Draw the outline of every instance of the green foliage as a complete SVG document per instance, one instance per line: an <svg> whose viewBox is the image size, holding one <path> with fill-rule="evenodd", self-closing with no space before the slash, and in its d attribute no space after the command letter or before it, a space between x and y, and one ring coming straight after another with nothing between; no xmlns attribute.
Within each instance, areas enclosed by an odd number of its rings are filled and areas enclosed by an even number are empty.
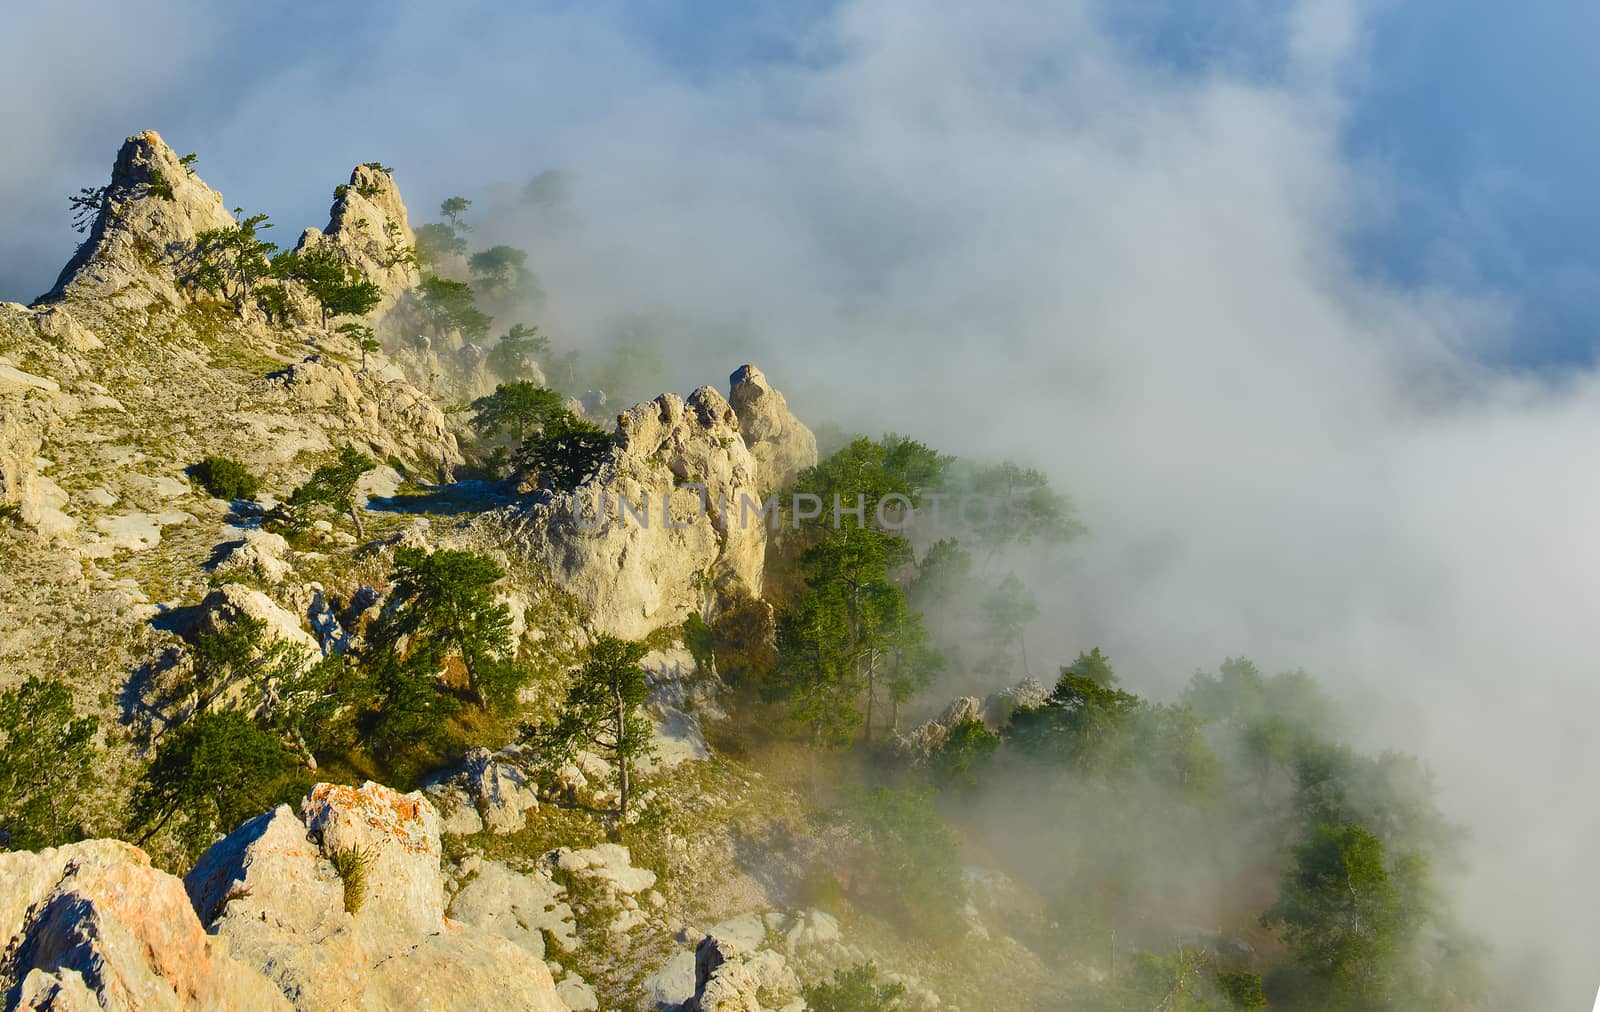
<svg viewBox="0 0 1600 1012"><path fill-rule="evenodd" d="M518 443L522 442L530 430L542 428L553 419L565 412L560 393L527 381L517 381L498 385L494 393L474 400L470 406L475 413L472 424L483 437L494 437L507 428L513 433Z"/></svg>
<svg viewBox="0 0 1600 1012"><path fill-rule="evenodd" d="M356 486L362 476L377 466L376 460L347 443L337 459L317 468L307 482L296 488L277 514L293 527L304 528L312 522L317 512L325 510L350 516L359 538L365 536L355 494Z"/></svg>
<svg viewBox="0 0 1600 1012"><path fill-rule="evenodd" d="M498 375L509 381L518 381L526 374L531 361L546 354L550 349L550 341L538 333L537 328L516 323L500 340L488 354L487 366Z"/></svg>
<svg viewBox="0 0 1600 1012"><path fill-rule="evenodd" d="M357 322L347 322L335 328L335 332L347 338L356 344L361 354L361 364L363 371L367 368L368 356L381 350L382 346L373 328L365 324Z"/></svg>
<svg viewBox="0 0 1600 1012"><path fill-rule="evenodd" d="M261 280L274 275L273 254L278 246L261 238L260 232L272 226L265 213L242 217L242 210L235 208L236 225L200 231L183 255L180 264L182 281L230 301L238 312L242 312L247 299Z"/></svg>
<svg viewBox="0 0 1600 1012"><path fill-rule="evenodd" d="M270 322L281 324L288 323L293 309L293 303L287 289L281 283L259 287L255 292L256 305L264 312Z"/></svg>
<svg viewBox="0 0 1600 1012"><path fill-rule="evenodd" d="M519 300L526 304L538 305L543 299L543 294L536 277L526 266L528 255L524 250L504 245L498 245L472 255L468 265L477 289L490 298L503 301Z"/></svg>
<svg viewBox="0 0 1600 1012"><path fill-rule="evenodd" d="M930 758L930 767L939 781L946 785L973 786L977 781L977 771L985 764L1000 745L1000 736L988 730L981 719L969 718L958 722L950 728L946 739Z"/></svg>
<svg viewBox="0 0 1600 1012"><path fill-rule="evenodd" d="M7 526L19 524L21 520L21 507L19 503L5 502L0 502L0 526Z"/></svg>
<svg viewBox="0 0 1600 1012"><path fill-rule="evenodd" d="M1211 972L1211 958L1197 949L1183 947L1165 957L1146 951L1136 954L1127 970L1101 988L1093 1007L1108 1012L1145 1012L1152 1009L1171 1010L1175 1012L1221 1012L1234 1007L1218 985L1218 977Z"/></svg>
<svg viewBox="0 0 1600 1012"><path fill-rule="evenodd" d="M403 241L403 232L399 222L390 217L385 223L385 233L388 238L382 262L385 267L406 266L415 267L419 266L417 251L414 246Z"/></svg>
<svg viewBox="0 0 1600 1012"><path fill-rule="evenodd" d="M595 640L582 667L575 673L563 710L554 722L523 728L523 738L538 751L541 765L555 767L567 761L579 748L591 751L612 763L619 795L619 819L627 823L637 765L654 754L652 725L640 708L649 696L649 687L640 663L646 652L646 645L601 634Z"/></svg>
<svg viewBox="0 0 1600 1012"><path fill-rule="evenodd" d="M330 860L342 883L343 889L343 906L346 912L353 915L359 912L365 899L368 877L374 854L367 848L346 846L338 849L332 854Z"/></svg>
<svg viewBox="0 0 1600 1012"><path fill-rule="evenodd" d="M370 637L378 653L408 652L407 663L425 672L438 672L450 664L460 665L471 700L482 708L503 712L510 709L530 672L516 664L509 607L497 601L493 589L505 573L490 557L463 550L438 550L431 553L414 547L396 550L393 582L385 612Z"/></svg>
<svg viewBox="0 0 1600 1012"><path fill-rule="evenodd" d="M333 194L335 202L343 201L347 196L350 190L349 184L345 183L336 184Z"/></svg>
<svg viewBox="0 0 1600 1012"><path fill-rule="evenodd" d="M81 805L93 789L98 718L76 716L71 692L63 682L31 676L19 685L0 694L0 849L37 850L81 839Z"/></svg>
<svg viewBox="0 0 1600 1012"><path fill-rule="evenodd" d="M193 165L197 162L198 155L191 152L179 158L179 163L185 168L189 175L194 175Z"/></svg>
<svg viewBox="0 0 1600 1012"><path fill-rule="evenodd" d="M863 861L876 879L869 886L870 896L905 925L930 933L950 929L958 920L954 915L964 901L957 839L940 819L929 791L853 788L840 811L843 823L861 847Z"/></svg>
<svg viewBox="0 0 1600 1012"><path fill-rule="evenodd" d="M134 790L129 826L142 843L167 828L188 862L197 859L218 833L227 833L248 819L301 795L306 784L292 778L295 761L275 738L238 710L204 712L161 737L152 761Z"/></svg>
<svg viewBox="0 0 1600 1012"><path fill-rule="evenodd" d="M974 514L963 517L969 541L993 553L1006 545L1063 544L1082 536L1086 529L1075 519L1075 508L1070 499L1054 491L1042 472L1007 461L992 465L966 464L951 468L941 481L942 490L955 496L969 493L997 501L992 514Z"/></svg>
<svg viewBox="0 0 1600 1012"><path fill-rule="evenodd" d="M1263 925L1281 927L1297 963L1315 985L1317 1006L1329 1009L1369 1009L1389 1006L1401 947L1414 925L1414 913L1404 900L1424 870L1409 860L1390 866L1378 838L1357 824L1315 825L1307 839L1294 849L1292 865L1284 872L1277 902L1262 916Z"/></svg>
<svg viewBox="0 0 1600 1012"><path fill-rule="evenodd" d="M442 223L433 223L420 226L414 232L416 241L415 254L419 265L425 267L437 266L445 257L465 255L467 246L466 241L452 226Z"/></svg>
<svg viewBox="0 0 1600 1012"><path fill-rule="evenodd" d="M920 611L942 606L956 599L969 589L972 570L972 555L966 547L953 539L941 539L930 545L916 566L916 570L907 588L908 601Z"/></svg>
<svg viewBox="0 0 1600 1012"><path fill-rule="evenodd" d="M466 283L433 276L424 279L421 285L423 307L436 331L441 334L451 329L458 329L467 340L480 340L488 334L493 319L476 308L472 287Z"/></svg>
<svg viewBox="0 0 1600 1012"><path fill-rule="evenodd" d="M147 183L147 191L149 195L170 201L175 201L175 195L171 182L159 167L151 167L149 174L149 179Z"/></svg>
<svg viewBox="0 0 1600 1012"><path fill-rule="evenodd" d="M1064 673L1087 679L1095 684L1109 688L1117 684L1118 678L1111 666L1108 657L1096 646L1088 653L1081 652L1073 664L1062 669Z"/></svg>
<svg viewBox="0 0 1600 1012"><path fill-rule="evenodd" d="M715 675L717 670L716 665L716 636L714 631L699 614L692 612L682 625L682 637L685 646L689 651L700 671Z"/></svg>
<svg viewBox="0 0 1600 1012"><path fill-rule="evenodd" d="M1006 739L1034 756L1049 757L1075 770L1119 773L1128 770L1136 758L1130 732L1135 719L1146 707L1142 700L1085 675L1064 668L1054 690L1040 707L1017 709L1005 731Z"/></svg>
<svg viewBox="0 0 1600 1012"><path fill-rule="evenodd" d="M440 211L449 221L451 229L468 230L468 226L461 220L461 216L470 208L472 201L460 196L451 196L441 202Z"/></svg>
<svg viewBox="0 0 1600 1012"><path fill-rule="evenodd" d="M1008 573L997 586L984 595L980 602L980 610L983 621L983 637L987 644L986 671L1010 677L1016 662L1027 672L1026 628L1039 614L1039 607L1035 598L1015 575Z"/></svg>
<svg viewBox="0 0 1600 1012"><path fill-rule="evenodd" d="M379 161L364 162L365 167L372 169L385 175L392 176L394 171L392 167L385 164Z"/></svg>
<svg viewBox="0 0 1600 1012"><path fill-rule="evenodd" d="M715 669L719 675L734 684L760 687L777 663L773 616L771 606L757 598L742 598L722 608L713 622Z"/></svg>
<svg viewBox="0 0 1600 1012"><path fill-rule="evenodd" d="M273 258L271 265L273 275L281 279L295 281L303 285L317 302L321 310L324 326L335 316L364 316L371 312L382 299L382 291L375 283L367 279L353 266L346 262L335 247L326 244L285 253Z"/></svg>
<svg viewBox="0 0 1600 1012"><path fill-rule="evenodd" d="M250 472L243 463L229 457L212 455L206 457L190 469L192 475L210 495L216 498L232 501L241 500L253 500L260 489L260 480Z"/></svg>
<svg viewBox="0 0 1600 1012"><path fill-rule="evenodd" d="M268 634L266 621L247 617L236 620L219 631L199 634L189 646L190 667L188 676L178 682L173 697L184 703L190 716L211 710L223 695L243 689L243 693L234 704L251 712L258 725L276 736L284 747L295 752L307 767L314 765L314 753L336 735L335 718L342 704L343 659L336 655L319 658L308 648Z"/></svg>
<svg viewBox="0 0 1600 1012"><path fill-rule="evenodd" d="M1216 982L1218 990L1228 1002L1231 1009L1248 1010L1262 1008L1267 1005L1267 1000L1263 992L1261 975L1247 971L1224 971L1217 974Z"/></svg>
<svg viewBox="0 0 1600 1012"><path fill-rule="evenodd" d="M517 463L520 470L543 487L563 491L574 489L594 474L605 459L613 439L611 433L565 409L561 409L548 417L537 432L523 441L517 453Z"/></svg>
<svg viewBox="0 0 1600 1012"><path fill-rule="evenodd" d="M905 985L895 982L880 982L879 971L874 963L863 963L837 970L829 982L805 987L804 992L807 1007L815 1012L887 1012L896 1008L906 994Z"/></svg>
<svg viewBox="0 0 1600 1012"><path fill-rule="evenodd" d="M862 726L869 740L875 724L874 710L885 691L896 708L945 665L943 656L931 647L920 613L913 610L892 574L907 568L913 559L909 542L894 530L893 505L915 507L926 488L937 483L949 461L928 446L890 434L880 443L860 438L799 476L795 485L796 503L805 495L822 504L821 516L807 520L794 517L804 543L798 566L807 588L777 622L778 663L763 689L769 698L789 700L794 718L809 725L816 745L844 743ZM859 516L843 514L845 509L860 509Z"/></svg>
<svg viewBox="0 0 1600 1012"><path fill-rule="evenodd" d="M106 186L81 188L79 193L68 197L71 212L72 226L78 233L83 234L88 232L96 220L105 201Z"/></svg>

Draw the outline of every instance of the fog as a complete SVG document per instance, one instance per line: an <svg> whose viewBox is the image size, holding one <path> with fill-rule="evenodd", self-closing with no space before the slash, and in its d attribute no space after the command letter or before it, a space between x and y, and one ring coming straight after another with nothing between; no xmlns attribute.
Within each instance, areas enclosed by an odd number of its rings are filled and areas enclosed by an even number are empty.
<svg viewBox="0 0 1600 1012"><path fill-rule="evenodd" d="M285 232L320 220L327 192L355 160L390 161L419 223L450 192L475 198L473 246L503 241L527 248L550 299L537 321L560 347L591 347L629 313L670 319L669 380L684 390L756 361L805 419L871 432L905 431L950 452L1036 464L1075 500L1090 536L1022 572L1045 606L1029 641L1036 671L1097 644L1112 655L1128 688L1171 699L1194 670L1245 653L1267 671L1303 667L1354 707L1364 741L1422 754L1436 770L1445 810L1472 831L1459 909L1547 1007L1575 1007L1591 993L1600 874L1590 854L1600 823L1589 801L1599 779L1589 736L1600 695L1594 673L1600 502L1600 378L1588 370L1522 375L1481 365L1484 353L1515 341L1519 313L1512 294L1396 286L1362 273L1350 253L1351 238L1392 211L1383 168L1345 155L1340 130L1364 71L1363 8L1336 0L1307 0L1250 33L1277 69L1268 75L1221 59L1200 72L1164 68L1107 28L1101 5L1016 2L930 13L923 3L856 0L804 25L765 13L792 58L728 71L665 64L608 8L548 15L530 30L457 48L429 39L445 13L403 6L361 33L345 67L285 51L276 71L236 84L231 103L202 117L172 100L174 79L196 86L208 63L183 57L180 36L161 35L138 66L100 65L108 83L148 80L148 103L115 100L130 119L109 125L88 86L56 100L94 114L70 130L35 111L40 166L0 176L23 227L5 254L6 299L42 292L72 245L65 224L49 232L23 187L69 192L100 181L121 135L154 126L233 202L272 210ZM537 171L569 171L570 191L560 207L525 205L516 194Z"/></svg>

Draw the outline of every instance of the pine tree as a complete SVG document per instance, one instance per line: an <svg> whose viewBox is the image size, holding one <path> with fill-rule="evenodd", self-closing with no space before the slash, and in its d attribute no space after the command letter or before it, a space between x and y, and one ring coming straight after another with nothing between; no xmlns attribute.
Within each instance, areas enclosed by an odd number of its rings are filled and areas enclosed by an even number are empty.
<svg viewBox="0 0 1600 1012"><path fill-rule="evenodd" d="M640 663L646 652L645 645L601 634L595 641L583 666L576 672L560 717L552 724L524 728L524 739L540 751L543 765L556 766L570 759L580 749L593 751L612 763L619 799L618 818L627 823L637 764L654 754L651 725L640 709L650 692Z"/></svg>
<svg viewBox="0 0 1600 1012"><path fill-rule="evenodd" d="M98 719L75 716L71 692L63 682L30 676L22 684L0 694L0 848L34 850L69 842L79 837L80 804L93 786Z"/></svg>

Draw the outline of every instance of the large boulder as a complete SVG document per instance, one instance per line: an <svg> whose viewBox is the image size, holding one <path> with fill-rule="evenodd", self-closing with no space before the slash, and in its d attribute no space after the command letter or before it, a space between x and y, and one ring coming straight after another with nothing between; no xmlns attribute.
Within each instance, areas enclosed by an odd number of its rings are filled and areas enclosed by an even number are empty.
<svg viewBox="0 0 1600 1012"><path fill-rule="evenodd" d="M746 364L731 375L729 402L737 416L743 439L758 462L760 487L763 493L788 486L801 471L818 463L818 449L814 434L789 409L783 394L771 386L762 372L755 365Z"/></svg>
<svg viewBox="0 0 1600 1012"><path fill-rule="evenodd" d="M574 912L548 870L542 869L526 874L516 872L502 862L476 859L471 876L452 898L449 913L453 919L511 941L537 958L543 958L546 952L546 934L560 952L571 952L578 948Z"/></svg>
<svg viewBox="0 0 1600 1012"><path fill-rule="evenodd" d="M966 721L981 719L984 704L975 697L963 696L955 699L937 716L928 720L906 733L896 735L895 747L903 755L915 761L926 759L936 752L944 745L955 726Z"/></svg>
<svg viewBox="0 0 1600 1012"><path fill-rule="evenodd" d="M453 469L465 461L443 412L426 394L399 376L377 374L316 355L274 374L263 381L262 400L288 407L323 430L366 445L380 461L394 455L446 481Z"/></svg>
<svg viewBox="0 0 1600 1012"><path fill-rule="evenodd" d="M695 994L682 1006L683 1012L765 1012L766 1008L804 1009L804 1001L799 998L800 984L782 954L767 950L751 953L744 946L709 933L695 948Z"/></svg>
<svg viewBox="0 0 1600 1012"><path fill-rule="evenodd" d="M525 828L528 814L539 807L536 785L519 763L519 756L515 749L495 753L483 748L473 748L467 752L458 768L442 777L426 788L426 792L445 812L444 831L457 835L471 835L486 828L496 834L513 833Z"/></svg>
<svg viewBox="0 0 1600 1012"><path fill-rule="evenodd" d="M620 415L609 455L595 476L570 493L544 495L511 519L514 536L562 589L577 599L596 630L632 640L681 622L713 601L760 595L767 533L759 509L758 467L739 434L736 416L726 400L710 387L701 387L686 401L669 393ZM648 510L643 519L623 515L619 502ZM663 515L663 498L670 502L670 518ZM691 484L704 486L704 495L685 487Z"/></svg>
<svg viewBox="0 0 1600 1012"><path fill-rule="evenodd" d="M296 614L280 606L265 594L242 584L230 583L211 591L201 602L193 622L186 631L192 634L218 634L240 620L252 620L264 623L264 636L270 640L284 640L295 646L320 653L320 646L315 638L305 630Z"/></svg>
<svg viewBox="0 0 1600 1012"><path fill-rule="evenodd" d="M152 867L145 852L119 841L93 840L35 853L0 853L0 935L8 939L0 965L0 988L10 1008L73 1010L180 1010L287 1009L291 1007L275 987L256 970L230 956L226 941L206 935L179 880Z"/></svg>
<svg viewBox="0 0 1600 1012"><path fill-rule="evenodd" d="M443 927L444 904L439 821L434 808L420 793L402 795L370 781L360 788L319 783L301 804L301 818L324 854L331 858L341 853L360 854L365 864L365 889L356 912L356 924L369 936L382 940L408 941L438 931Z"/></svg>
<svg viewBox="0 0 1600 1012"><path fill-rule="evenodd" d="M422 794L403 795L370 781L360 788L320 783L304 798L298 815L286 806L249 822L212 847L185 880L190 900L212 933L228 939L238 957L261 969L299 1009L474 1009L494 1007L565 1011L549 970L531 946L520 946L498 932L446 919L438 816Z"/></svg>

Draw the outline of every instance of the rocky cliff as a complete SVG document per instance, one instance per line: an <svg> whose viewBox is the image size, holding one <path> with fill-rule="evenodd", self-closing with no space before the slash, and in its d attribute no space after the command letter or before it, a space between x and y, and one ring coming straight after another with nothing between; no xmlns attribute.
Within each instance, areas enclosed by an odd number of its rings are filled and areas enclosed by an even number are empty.
<svg viewBox="0 0 1600 1012"><path fill-rule="evenodd" d="M557 1012L566 1010L544 961L497 935L446 918L438 818L427 800L369 784L358 789L321 783L307 795L297 814L285 806L248 822L212 847L183 881L155 869L140 849L116 841L96 840L37 853L0 854L0 930L7 940L0 968L0 992L9 995L8 1007L66 1010L247 1009L517 1009Z"/></svg>
<svg viewBox="0 0 1600 1012"><path fill-rule="evenodd" d="M547 497L510 514L510 526L531 556L549 571L556 585L579 600L597 631L637 639L654 630L682 622L689 614L708 611L719 601L760 594L767 530L759 510L760 482L757 461L739 434L738 419L728 401L710 387L701 387L685 401L672 393L636 406L618 417L614 441L597 475L570 492Z"/></svg>

